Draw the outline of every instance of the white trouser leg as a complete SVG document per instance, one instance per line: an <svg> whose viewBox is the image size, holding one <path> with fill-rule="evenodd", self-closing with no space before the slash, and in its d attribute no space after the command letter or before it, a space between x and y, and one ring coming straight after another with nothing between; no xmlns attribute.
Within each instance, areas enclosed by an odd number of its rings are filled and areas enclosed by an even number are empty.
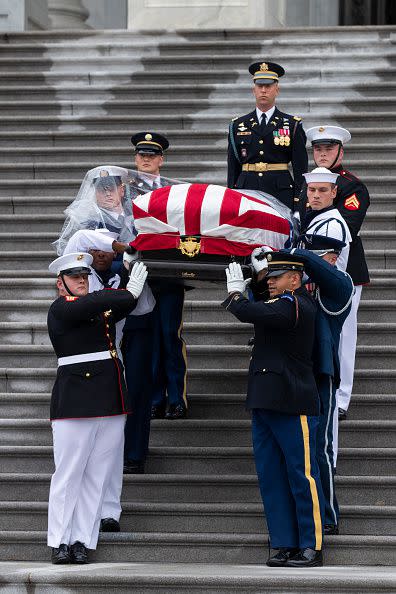
<svg viewBox="0 0 396 594"><path fill-rule="evenodd" d="M348 410L352 392L355 363L355 357L357 337L357 314L362 290L362 286L355 286L356 291L352 299L351 310L343 325L340 340L339 350L340 368L340 385L337 391L337 407Z"/></svg>
<svg viewBox="0 0 396 594"><path fill-rule="evenodd" d="M332 418L333 426L333 464L334 470L336 467L337 460L338 454L338 431L339 427L338 412L337 399L336 401L336 405L333 412L333 420Z"/></svg>
<svg viewBox="0 0 396 594"><path fill-rule="evenodd" d="M113 417L71 420L58 420L52 422L54 445L55 472L51 481L48 517L48 546L57 547L62 543L70 544L78 540L90 548L95 548L98 536L101 509L103 497L111 470L116 460L120 442L123 438L125 420L123 414Z"/></svg>
<svg viewBox="0 0 396 594"><path fill-rule="evenodd" d="M101 515L101 519L106 518L112 518L119 521L121 513L121 506L120 501L122 489L123 479L124 451L124 432L122 438L122 442L119 448L116 461L111 471L107 488L104 496Z"/></svg>

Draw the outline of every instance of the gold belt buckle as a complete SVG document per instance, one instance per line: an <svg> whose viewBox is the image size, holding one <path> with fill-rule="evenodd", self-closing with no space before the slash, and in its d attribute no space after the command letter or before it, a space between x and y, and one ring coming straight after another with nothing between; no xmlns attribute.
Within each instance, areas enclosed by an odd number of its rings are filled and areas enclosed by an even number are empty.
<svg viewBox="0 0 396 594"><path fill-rule="evenodd" d="M260 162L256 163L256 171L262 172L267 170L267 168L268 164L263 162Z"/></svg>
<svg viewBox="0 0 396 594"><path fill-rule="evenodd" d="M116 349L111 349L113 350L110 350L111 357L116 359L117 357L118 359L118 355Z"/></svg>

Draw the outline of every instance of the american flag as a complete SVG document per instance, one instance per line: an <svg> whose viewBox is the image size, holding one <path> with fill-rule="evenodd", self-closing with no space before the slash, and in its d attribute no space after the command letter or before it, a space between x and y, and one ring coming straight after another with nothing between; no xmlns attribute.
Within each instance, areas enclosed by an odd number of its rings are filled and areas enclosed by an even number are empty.
<svg viewBox="0 0 396 594"><path fill-rule="evenodd" d="M178 248L181 236L201 236L201 252L211 254L249 255L255 247L266 245L275 250L283 248L292 235L292 225L285 217L278 213L270 203L243 194L243 190L233 190L218 185L198 184L178 184L157 189L144 195L136 197L133 202L134 223L138 234L132 245L138 250L149 250Z"/></svg>

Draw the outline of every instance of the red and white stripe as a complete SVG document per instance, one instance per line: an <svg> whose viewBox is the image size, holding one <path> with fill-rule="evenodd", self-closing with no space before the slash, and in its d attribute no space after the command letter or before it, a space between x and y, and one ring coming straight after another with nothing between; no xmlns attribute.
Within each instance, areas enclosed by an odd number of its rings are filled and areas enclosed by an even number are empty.
<svg viewBox="0 0 396 594"><path fill-rule="evenodd" d="M242 244L239 248L250 253L253 246L268 245L275 249L283 248L290 236L291 228L289 221L277 212L274 207L267 203L249 196L245 196L242 192L215 185L197 184L179 184L158 189L135 199L133 205L135 225L139 235L132 244L138 249L164 249L164 240L167 247L178 247L179 235L199 235L203 238L215 238L223 241L207 242L207 253L233 253L224 242ZM166 239L154 236L159 234L168 235Z"/></svg>

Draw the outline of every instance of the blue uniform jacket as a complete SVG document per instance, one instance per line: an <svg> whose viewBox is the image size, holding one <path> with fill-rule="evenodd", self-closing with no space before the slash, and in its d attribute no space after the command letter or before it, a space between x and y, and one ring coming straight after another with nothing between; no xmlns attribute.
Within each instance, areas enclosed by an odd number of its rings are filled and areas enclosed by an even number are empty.
<svg viewBox="0 0 396 594"><path fill-rule="evenodd" d="M333 377L334 384L338 387L340 379L340 365L338 353L341 330L344 322L350 311L350 304L345 308L354 292L354 287L349 275L341 271L310 251L301 249L294 249L293 254L299 257L304 262L305 270L311 281L317 285L315 296L318 303L313 360L315 374L325 374ZM324 311L323 306L329 313Z"/></svg>

